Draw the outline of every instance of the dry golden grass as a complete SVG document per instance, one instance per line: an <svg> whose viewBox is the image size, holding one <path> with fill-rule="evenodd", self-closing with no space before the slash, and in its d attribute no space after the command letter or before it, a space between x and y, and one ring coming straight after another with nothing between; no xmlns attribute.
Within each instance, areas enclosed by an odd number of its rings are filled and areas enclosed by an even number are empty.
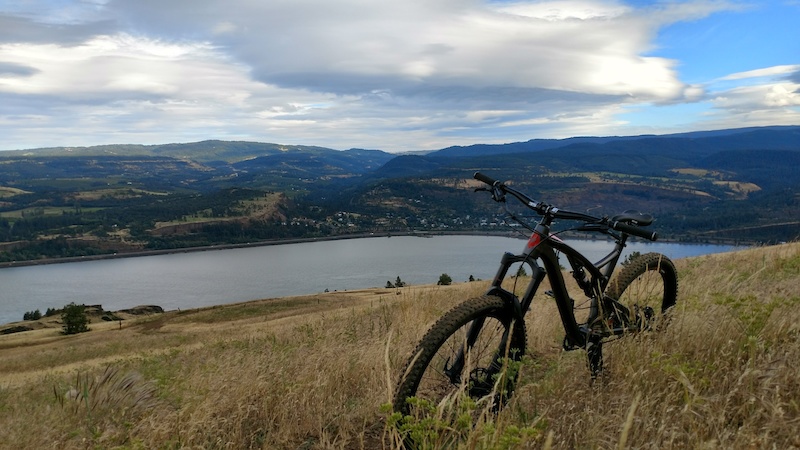
<svg viewBox="0 0 800 450"><path fill-rule="evenodd" d="M26 191L16 188L3 186L0 186L0 198L10 197L16 195L29 193L30 192Z"/></svg>
<svg viewBox="0 0 800 450"><path fill-rule="evenodd" d="M268 300L163 315L97 327L81 336L60 336L56 328L0 337L0 448L219 448L322 449L397 448L397 434L385 426L387 415L381 407L389 401L399 370L416 342L439 315L463 299L483 293L485 283L328 293L300 298ZM607 371L598 383L590 384L584 353L559 351L563 332L551 299L538 297L528 318L530 359L525 360L516 397L498 416L484 416L474 428L459 431L459 441L449 448L800 448L800 379L800 243L676 261L680 277L679 308L667 331L619 341L606 346Z"/></svg>

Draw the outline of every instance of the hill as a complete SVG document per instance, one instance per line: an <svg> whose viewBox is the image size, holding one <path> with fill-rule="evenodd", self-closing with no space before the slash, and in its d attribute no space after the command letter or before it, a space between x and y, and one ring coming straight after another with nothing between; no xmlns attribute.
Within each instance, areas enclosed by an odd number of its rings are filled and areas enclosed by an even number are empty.
<svg viewBox="0 0 800 450"><path fill-rule="evenodd" d="M591 137L577 137L562 139L534 139L524 142L491 145L483 144L450 147L428 154L428 156L447 158L540 152L568 147L592 147L609 145L616 146L625 146L630 143L638 147L638 153L643 152L642 144L651 141L665 139L675 141L682 141L692 146L692 151L714 151L714 149L734 147L738 149L759 147L766 144L769 148L784 149L797 149L798 141L798 126L774 126L772 127L756 127L658 135ZM682 153L678 148L675 153Z"/></svg>
<svg viewBox="0 0 800 450"><path fill-rule="evenodd" d="M366 157L378 162L391 159L393 155L377 150L352 149L341 151L323 147L240 141L205 140L200 142L147 145L121 144L117 145L102 145L86 147L58 147L23 150L5 151L0 154L14 158L31 157L89 157L112 156L120 157L141 156L160 157L196 161L202 163L234 163L264 156L307 154L322 158L329 157L342 160L342 154L346 157Z"/></svg>
<svg viewBox="0 0 800 450"><path fill-rule="evenodd" d="M397 431L388 425L382 407L389 400L400 367L425 329L447 308L487 288L482 281L444 286L413 286L400 289L327 293L308 297L265 300L198 310L172 311L143 318L94 325L92 331L67 338L53 329L0 336L0 409L0 446L7 448L215 448L326 449L397 448ZM545 295L537 297L528 319L530 359L523 364L518 389L510 405L498 415L484 414L475 428L444 419L417 427L429 432L429 448L706 448L791 448L800 446L796 431L800 416L800 326L800 244L795 243L676 261L679 277L678 311L666 331L609 344L606 351L607 372L601 383L590 384L583 353L560 351L563 334L552 301ZM455 439L456 446L445 447L446 439Z"/></svg>

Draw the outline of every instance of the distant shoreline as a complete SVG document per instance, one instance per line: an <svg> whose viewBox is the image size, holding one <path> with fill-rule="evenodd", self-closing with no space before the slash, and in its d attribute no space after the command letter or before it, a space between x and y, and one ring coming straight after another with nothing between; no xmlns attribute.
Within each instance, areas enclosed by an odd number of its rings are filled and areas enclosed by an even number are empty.
<svg viewBox="0 0 800 450"><path fill-rule="evenodd" d="M432 232L407 231L403 232L369 233L362 233L322 237L279 239L251 242L240 244L224 244L195 247L137 251L75 257L51 258L6 262L0 262L0 269L7 268L78 262L127 258L208 251L291 244L328 241L401 236L427 237L448 235L518 237L523 240L524 237L512 231L497 232L473 231L446 232L440 231Z"/></svg>

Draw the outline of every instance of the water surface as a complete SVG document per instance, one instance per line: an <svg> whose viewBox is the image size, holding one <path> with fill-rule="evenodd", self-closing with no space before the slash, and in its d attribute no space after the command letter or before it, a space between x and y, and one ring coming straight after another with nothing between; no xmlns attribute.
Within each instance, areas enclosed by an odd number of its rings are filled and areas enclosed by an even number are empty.
<svg viewBox="0 0 800 450"><path fill-rule="evenodd" d="M383 286L399 277L408 284L435 284L443 272L449 274L454 282L465 281L471 276L486 279L493 276L503 252L520 253L526 240L506 237L486 236L439 236L429 237L395 236L266 246L22 267L0 269L0 324L21 320L24 312L39 309L43 314L47 308L59 308L68 303L100 304L107 310L118 310L145 304L156 304L167 310L191 308L258 299L318 293L327 290L349 290ZM674 259L731 250L730 246L631 242L625 251L660 252ZM567 241L596 261L612 248L607 241Z"/></svg>

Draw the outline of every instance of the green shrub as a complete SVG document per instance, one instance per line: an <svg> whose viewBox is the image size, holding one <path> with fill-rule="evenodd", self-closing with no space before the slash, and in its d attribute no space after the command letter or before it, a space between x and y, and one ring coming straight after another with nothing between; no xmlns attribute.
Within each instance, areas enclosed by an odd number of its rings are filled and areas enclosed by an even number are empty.
<svg viewBox="0 0 800 450"><path fill-rule="evenodd" d="M61 316L63 323L63 334L70 335L89 331L88 325L89 321L88 317L85 312L85 305L77 305L73 302L65 306Z"/></svg>

